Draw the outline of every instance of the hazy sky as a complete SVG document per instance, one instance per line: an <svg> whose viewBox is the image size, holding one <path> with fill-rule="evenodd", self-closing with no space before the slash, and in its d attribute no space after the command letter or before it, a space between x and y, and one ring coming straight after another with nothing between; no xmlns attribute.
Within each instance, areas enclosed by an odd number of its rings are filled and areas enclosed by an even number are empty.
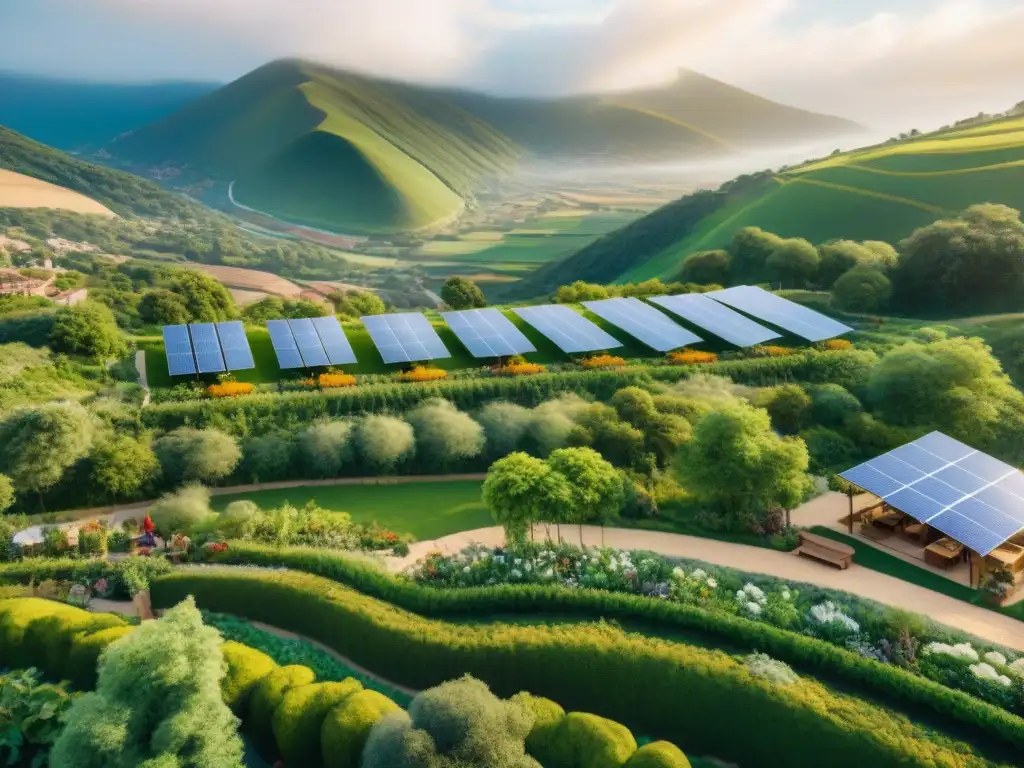
<svg viewBox="0 0 1024 768"><path fill-rule="evenodd" d="M464 85L494 92L548 95L634 86L666 80L684 66L795 106L846 116L885 129L926 127L981 111L1001 111L1024 99L1024 1L1013 0L0 0L0 69L113 81L168 79L231 80L273 58L297 55L399 78Z"/></svg>

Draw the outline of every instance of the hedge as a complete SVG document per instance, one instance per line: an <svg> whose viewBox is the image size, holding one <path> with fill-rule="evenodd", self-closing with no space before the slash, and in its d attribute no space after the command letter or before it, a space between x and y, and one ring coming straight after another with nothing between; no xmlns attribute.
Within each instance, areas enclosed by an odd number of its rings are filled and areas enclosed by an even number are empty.
<svg viewBox="0 0 1024 768"><path fill-rule="evenodd" d="M396 703L379 692L366 689L353 693L328 713L321 728L320 743L325 768L359 768L363 749L373 726L385 716L401 709Z"/></svg>
<svg viewBox="0 0 1024 768"><path fill-rule="evenodd" d="M292 687L308 685L314 682L314 673L307 667L295 665L276 668L255 685L249 697L248 718L244 720L245 726L259 749L265 754L270 754L276 747L273 736L273 716L276 709L283 699L286 692Z"/></svg>
<svg viewBox="0 0 1024 768"><path fill-rule="evenodd" d="M127 623L119 617L111 614L93 614L85 612L66 615L62 612L32 621L24 631L24 642L31 665L40 668L50 677L56 679L70 679L74 672L70 659L71 651L75 637L103 630L124 627Z"/></svg>
<svg viewBox="0 0 1024 768"><path fill-rule="evenodd" d="M221 683L222 694L225 701L236 715L241 713L244 709L252 689L259 681L277 668L277 664L267 654L234 641L225 641L221 646L227 666L227 672Z"/></svg>
<svg viewBox="0 0 1024 768"><path fill-rule="evenodd" d="M624 768L691 768L691 764L683 752L671 743L663 741L650 743L638 749L626 763Z"/></svg>
<svg viewBox="0 0 1024 768"><path fill-rule="evenodd" d="M110 561L100 558L57 558L32 557L12 562L0 563L0 583L25 585L36 584L49 580L93 584L101 578L106 578L112 591L112 599L127 599L131 597L123 576L123 568L142 568L144 580L170 571L171 566L164 558L136 556L118 561Z"/></svg>
<svg viewBox="0 0 1024 768"><path fill-rule="evenodd" d="M1024 719L963 692L894 666L867 659L854 652L820 640L746 618L638 595L540 585L507 585L459 589L440 589L397 578L361 559L315 548L276 548L243 541L231 541L228 550L216 556L216 563L285 567L325 577L414 613L437 618L489 615L527 614L616 619L679 630L695 631L727 646L756 650L783 661L802 672L856 687L871 695L879 695L898 706L919 708L951 725L966 725L978 733L1024 750Z"/></svg>
<svg viewBox="0 0 1024 768"><path fill-rule="evenodd" d="M322 768L323 762L321 755L321 730L328 714L350 696L363 689L358 681L350 678L344 681L316 683L292 687L287 690L273 714L272 725L275 740L286 765Z"/></svg>
<svg viewBox="0 0 1024 768"><path fill-rule="evenodd" d="M637 750L637 744L631 732L621 724L593 714L570 712L555 725L548 752L533 755L546 768L621 768Z"/></svg>
<svg viewBox="0 0 1024 768"><path fill-rule="evenodd" d="M521 692L512 698L529 709L534 715L534 722L526 741L527 752L536 758L541 755L551 754L554 749L553 739L558 725L566 715L565 710L557 703L548 699Z"/></svg>
<svg viewBox="0 0 1024 768"><path fill-rule="evenodd" d="M850 696L835 693L809 678L783 687L750 675L742 664L724 653L625 633L609 626L456 625L417 616L316 576L292 572L205 568L183 568L152 583L153 605L167 607L192 594L207 609L234 612L323 642L347 657L396 682L422 689L468 673L487 683L501 697L524 689L555 699L570 709L590 710L628 725L634 730L684 744L695 751L744 764L768 764L784 753L790 766L819 766L825 754L834 768L861 766L980 766L988 764L967 744L938 737L902 716Z"/></svg>
<svg viewBox="0 0 1024 768"><path fill-rule="evenodd" d="M76 689L86 691L95 688L97 680L99 658L103 650L109 645L133 631L135 626L123 626L104 629L95 632L78 634L73 638L69 658L69 665L72 670L70 677L72 684Z"/></svg>

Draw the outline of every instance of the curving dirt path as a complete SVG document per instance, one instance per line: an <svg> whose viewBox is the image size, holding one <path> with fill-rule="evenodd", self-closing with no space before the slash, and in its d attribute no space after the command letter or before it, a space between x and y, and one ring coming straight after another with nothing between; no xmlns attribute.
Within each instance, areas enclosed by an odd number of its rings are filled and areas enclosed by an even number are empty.
<svg viewBox="0 0 1024 768"><path fill-rule="evenodd" d="M757 547L678 534L650 531L582 526L583 542L589 547L603 545L622 549L651 551L665 556L698 559L713 564L849 592L891 606L927 615L938 623L950 626L997 644L1024 651L1024 622L855 564L846 570L840 570L796 555ZM388 569L394 572L402 570L434 550L453 554L472 542L498 547L504 544L504 532L499 526L451 535L434 541L411 544L409 557L388 559ZM579 526L562 525L561 531L563 539L574 544L580 543ZM556 538L555 527L535 526L534 536L539 540Z"/></svg>

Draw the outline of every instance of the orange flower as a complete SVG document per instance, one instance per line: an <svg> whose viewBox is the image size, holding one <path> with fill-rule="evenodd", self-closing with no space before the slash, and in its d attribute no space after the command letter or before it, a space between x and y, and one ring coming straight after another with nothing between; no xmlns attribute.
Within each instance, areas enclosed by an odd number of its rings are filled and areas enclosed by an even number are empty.
<svg viewBox="0 0 1024 768"><path fill-rule="evenodd" d="M540 374L546 371L545 366L538 364L526 362L515 362L501 366L495 367L491 370L495 375L504 376L516 376Z"/></svg>
<svg viewBox="0 0 1024 768"><path fill-rule="evenodd" d="M684 349L680 351L671 352L668 356L670 362L679 365L706 364L715 362L719 359L717 353L696 350Z"/></svg>
<svg viewBox="0 0 1024 768"><path fill-rule="evenodd" d="M254 389L254 384L243 382L225 382L218 384L212 384L207 387L207 391L210 396L215 398L224 397L231 397L250 394Z"/></svg>
<svg viewBox="0 0 1024 768"><path fill-rule="evenodd" d="M356 386L356 378L354 375L338 372L336 373L325 373L319 375L318 381L320 388L336 388Z"/></svg>
<svg viewBox="0 0 1024 768"><path fill-rule="evenodd" d="M831 351L845 351L853 348L853 343L845 339L831 339L824 342L824 349Z"/></svg>
<svg viewBox="0 0 1024 768"><path fill-rule="evenodd" d="M428 368L421 366L416 366L412 370L401 372L396 375L396 379L400 381L411 382L424 382L445 379L447 376L447 371L435 368Z"/></svg>
<svg viewBox="0 0 1024 768"><path fill-rule="evenodd" d="M754 348L764 355L772 357L778 357L790 355L795 353L794 349L786 347L770 345Z"/></svg>
<svg viewBox="0 0 1024 768"><path fill-rule="evenodd" d="M582 360L581 364L583 367L592 369L596 368L615 367L625 366L626 362L623 358L608 354L601 354Z"/></svg>

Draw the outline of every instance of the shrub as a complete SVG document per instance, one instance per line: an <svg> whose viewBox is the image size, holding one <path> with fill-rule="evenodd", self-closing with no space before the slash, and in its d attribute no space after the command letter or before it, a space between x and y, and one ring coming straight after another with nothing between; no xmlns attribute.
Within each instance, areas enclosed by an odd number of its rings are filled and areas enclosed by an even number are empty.
<svg viewBox="0 0 1024 768"><path fill-rule="evenodd" d="M511 698L533 714L533 724L526 740L526 744L528 753L539 760L543 760L545 755L552 755L557 747L556 741L558 732L558 727L565 716L565 710L557 703L549 699L538 697L526 692L520 692Z"/></svg>
<svg viewBox="0 0 1024 768"><path fill-rule="evenodd" d="M482 426L465 413L458 411L456 407L447 401L439 399L433 399L422 404L406 415L415 432L418 452L426 466L442 469L455 463L464 461L481 454L485 440Z"/></svg>
<svg viewBox="0 0 1024 768"><path fill-rule="evenodd" d="M229 503L217 519L217 531L226 538L244 538L248 536L257 520L263 513L254 502L246 500L237 500Z"/></svg>
<svg viewBox="0 0 1024 768"><path fill-rule="evenodd" d="M691 768L691 764L682 751L674 745L665 741L655 741L647 744L637 750L625 764L625 768Z"/></svg>
<svg viewBox="0 0 1024 768"><path fill-rule="evenodd" d="M108 646L134 631L134 626L115 626L90 633L79 633L73 637L68 659L68 666L72 670L71 681L77 690L91 690L95 687L99 660L102 653Z"/></svg>
<svg viewBox="0 0 1024 768"><path fill-rule="evenodd" d="M753 653L744 658L744 663L750 673L755 676L769 681L777 685L788 685L798 682L799 678L793 670L783 662L773 659L765 653Z"/></svg>
<svg viewBox="0 0 1024 768"><path fill-rule="evenodd" d="M63 718L73 699L63 685L40 684L34 669L0 676L0 755L6 766L28 766L35 768L46 765L49 750L61 731Z"/></svg>
<svg viewBox="0 0 1024 768"><path fill-rule="evenodd" d="M602 354L589 357L581 361L581 366L587 369L612 368L625 366L626 362L624 358L608 354Z"/></svg>
<svg viewBox="0 0 1024 768"><path fill-rule="evenodd" d="M796 350L786 347L774 345L759 345L751 348L750 352L755 356L778 357L783 357L795 354Z"/></svg>
<svg viewBox="0 0 1024 768"><path fill-rule="evenodd" d="M830 339L825 341L822 346L825 350L832 351L846 351L852 349L854 345L852 342L846 339L840 339Z"/></svg>
<svg viewBox="0 0 1024 768"><path fill-rule="evenodd" d="M33 666L43 653L43 649L37 649L26 642L26 636L34 622L52 617L57 617L72 621L89 614L81 609L40 598L27 598L18 600L0 602L0 655L6 668L25 668Z"/></svg>
<svg viewBox="0 0 1024 768"><path fill-rule="evenodd" d="M350 374L345 374L339 371L334 373L324 373L319 375L317 382L320 388L325 389L351 387L356 385L357 381L355 376Z"/></svg>
<svg viewBox="0 0 1024 768"><path fill-rule="evenodd" d="M540 364L525 362L510 363L503 366L497 366L491 369L493 374L499 376L525 376L534 375L546 372L546 367Z"/></svg>
<svg viewBox="0 0 1024 768"><path fill-rule="evenodd" d="M358 768L364 747L372 728L385 716L399 711L400 707L390 699L377 691L361 690L353 693L344 699L327 714L321 730L321 751L325 768Z"/></svg>
<svg viewBox="0 0 1024 768"><path fill-rule="evenodd" d="M300 434L298 440L300 462L305 474L315 477L326 478L338 476L346 465L350 464L353 458L352 441L353 423L346 420L338 420L312 424Z"/></svg>
<svg viewBox="0 0 1024 768"><path fill-rule="evenodd" d="M637 744L629 729L619 723L591 714L570 711L555 727L550 744L554 747L550 753L535 755L545 768L621 768L637 749Z"/></svg>
<svg viewBox="0 0 1024 768"><path fill-rule="evenodd" d="M212 398L234 397L251 394L254 390L254 384L245 382L224 382L222 383L212 384L207 387L207 394Z"/></svg>
<svg viewBox="0 0 1024 768"><path fill-rule="evenodd" d="M415 452L415 435L411 425L399 418L381 415L370 415L359 420L356 425L355 439L360 459L364 465L380 473L391 472L399 464L410 457Z"/></svg>
<svg viewBox="0 0 1024 768"><path fill-rule="evenodd" d="M233 437L217 429L196 429L189 427L182 427L162 436L154 442L153 449L159 461L165 482L172 487L182 483L196 482L211 483L226 477L235 469L241 457L241 451ZM228 398L217 402L226 402L232 399Z"/></svg>
<svg viewBox="0 0 1024 768"><path fill-rule="evenodd" d="M680 351L676 351L669 353L668 358L669 362L676 365L688 365L707 364L717 362L718 356L716 353L704 351L684 349Z"/></svg>
<svg viewBox="0 0 1024 768"><path fill-rule="evenodd" d="M403 382L426 382L442 380L448 377L447 371L442 369L419 366L415 366L411 370L399 372L395 376L396 380Z"/></svg>
<svg viewBox="0 0 1024 768"><path fill-rule="evenodd" d="M316 676L307 666L289 665L275 669L256 683L249 695L248 711L249 716L245 721L245 726L256 744L264 754L272 754L276 747L273 736L273 715L285 694L292 687L310 685Z"/></svg>
<svg viewBox="0 0 1024 768"><path fill-rule="evenodd" d="M341 682L327 682L295 686L286 690L272 717L272 730L281 755L286 765L317 767L324 765L321 756L321 730L328 713L350 696L363 688L355 679L349 678Z"/></svg>
<svg viewBox="0 0 1024 768"><path fill-rule="evenodd" d="M150 508L148 513L157 530L168 539L173 533L186 533L207 520L212 514L209 491L202 486L194 485L163 496Z"/></svg>
<svg viewBox="0 0 1024 768"><path fill-rule="evenodd" d="M86 634L110 628L123 627L126 623L120 618L110 614L94 614L80 609L76 612L66 610L61 606L48 616L36 618L25 629L23 642L31 666L39 667L52 679L70 679L76 670L69 664L69 659L74 637L78 633Z"/></svg>
<svg viewBox="0 0 1024 768"><path fill-rule="evenodd" d="M222 694L225 702L237 715L244 710L251 690L258 682L277 668L277 664L266 654L233 641L223 642L222 649L227 667L227 672L221 683Z"/></svg>

